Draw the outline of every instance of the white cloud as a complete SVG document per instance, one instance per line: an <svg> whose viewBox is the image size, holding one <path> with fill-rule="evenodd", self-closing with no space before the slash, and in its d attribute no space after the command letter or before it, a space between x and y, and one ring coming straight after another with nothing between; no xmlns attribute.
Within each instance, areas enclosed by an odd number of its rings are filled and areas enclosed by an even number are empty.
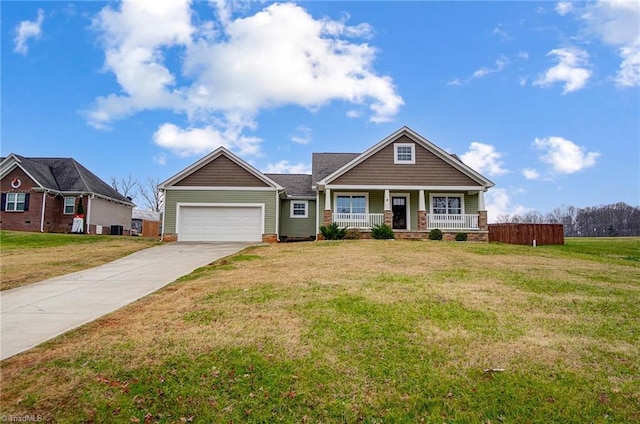
<svg viewBox="0 0 640 424"><path fill-rule="evenodd" d="M640 1L617 1L603 1L587 4L582 11L581 17L586 23L586 35L597 39L608 45L616 47L622 60L618 71L614 80L619 87L636 87L640 85Z"/></svg>
<svg viewBox="0 0 640 424"><path fill-rule="evenodd" d="M353 119L355 118L359 118L361 115L359 111L357 110L352 109L352 110L347 111L346 116Z"/></svg>
<svg viewBox="0 0 640 424"><path fill-rule="evenodd" d="M507 190L499 188L494 188L489 190L488 190L485 196L485 202L488 215L488 219L489 223L494 223L498 217L509 215L521 215L529 211L531 209L518 204L513 205Z"/></svg>
<svg viewBox="0 0 640 424"><path fill-rule="evenodd" d="M26 55L28 51L27 43L29 39L39 39L42 33L42 25L44 18L44 13L42 9L38 9L36 21L27 21L29 20L22 21L16 26L15 30L14 47L14 51L19 54Z"/></svg>
<svg viewBox="0 0 640 424"><path fill-rule="evenodd" d="M458 86L462 86L463 84L463 82L458 78L456 78L447 82L447 85Z"/></svg>
<svg viewBox="0 0 640 424"><path fill-rule="evenodd" d="M563 16L569 13L573 10L573 3L569 2L558 2L555 7L555 11L560 15Z"/></svg>
<svg viewBox="0 0 640 424"><path fill-rule="evenodd" d="M508 172L507 170L503 168L503 162L500 160L503 155L495 150L494 146L487 144L476 142L471 142L469 151L462 155L460 157L463 162L475 170L482 173L486 173L491 176L504 174Z"/></svg>
<svg viewBox="0 0 640 424"><path fill-rule="evenodd" d="M575 91L584 87L591 76L592 72L589 68L589 56L587 52L583 50L575 48L561 48L552 50L547 55L556 57L558 64L550 68L546 72L533 82L533 85L538 86L546 87L558 82L564 83L563 90L563 94Z"/></svg>
<svg viewBox="0 0 640 424"><path fill-rule="evenodd" d="M531 168L524 168L522 172L523 176L528 180L535 180L539 178L540 177L540 173L536 170Z"/></svg>
<svg viewBox="0 0 640 424"><path fill-rule="evenodd" d="M111 94L97 98L93 108L87 114L89 122L97 128L107 127L115 120L143 110L165 109L186 115L191 123L186 134L207 134L206 139L215 139L214 134L238 133L236 138L217 137L232 144L238 142L242 131L255 125L255 119L261 111L286 105L294 105L314 110L336 100L367 107L370 111L369 121L382 122L391 120L403 104L389 76L380 75L373 69L378 50L366 42L357 43L353 39L369 39L373 29L367 24L348 26L344 15L341 20L315 19L302 7L289 3L274 3L252 16L234 17L237 13L247 11L233 2L209 1L219 19L215 22L203 22L197 28L192 22L191 0L125 0L117 11L106 6L94 20L94 27L101 33L105 54L105 69L115 74L124 94ZM190 141L173 140L171 145L183 153L198 151ZM167 52L177 52L180 63L173 69L164 62ZM252 143L243 143L248 150L259 152Z"/></svg>
<svg viewBox="0 0 640 424"><path fill-rule="evenodd" d="M307 127L303 125L299 125L296 129L294 133L290 135L290 140L298 144L305 145L310 143L312 138L311 128Z"/></svg>
<svg viewBox="0 0 640 424"><path fill-rule="evenodd" d="M585 148L580 146L569 140L559 137L553 137L540 138L535 138L534 146L538 149L546 152L539 158L544 162L551 165L553 171L562 174L571 174L593 166L595 165L600 153L596 152L586 152Z"/></svg>
<svg viewBox="0 0 640 424"><path fill-rule="evenodd" d="M519 51L517 57L520 59L527 60L529 59L529 55L528 52L524 51Z"/></svg>
<svg viewBox="0 0 640 424"><path fill-rule="evenodd" d="M167 156L165 153L161 152L153 157L153 162L154 162L162 166L166 165L167 161Z"/></svg>
<svg viewBox="0 0 640 424"><path fill-rule="evenodd" d="M153 140L158 146L163 147L172 151L179 156L184 157L195 155L201 155L222 146L245 155L256 155L259 151L259 145L262 140L256 137L249 137L241 135L237 129L229 129L226 131L222 131L212 126L207 126L199 128L192 127L186 129L182 129L171 123L165 123L159 127L153 136Z"/></svg>
<svg viewBox="0 0 640 424"><path fill-rule="evenodd" d="M512 40L512 39L501 27L501 25L497 25L499 26L494 27L493 32L494 35L497 35L505 39L506 40Z"/></svg>
<svg viewBox="0 0 640 424"><path fill-rule="evenodd" d="M308 164L299 163L297 164L290 164L288 160L283 160L275 164L268 164L264 172L267 173L292 174L311 174L311 166Z"/></svg>
<svg viewBox="0 0 640 424"><path fill-rule="evenodd" d="M510 62L508 58L502 55L500 58L496 60L495 64L495 68L483 67L477 70L473 74L473 78L481 78L492 73L501 72Z"/></svg>

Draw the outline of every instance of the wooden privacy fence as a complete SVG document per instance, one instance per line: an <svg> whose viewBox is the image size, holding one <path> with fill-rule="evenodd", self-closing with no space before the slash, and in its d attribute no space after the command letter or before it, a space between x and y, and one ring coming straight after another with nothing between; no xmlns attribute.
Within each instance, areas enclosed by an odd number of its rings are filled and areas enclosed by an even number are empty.
<svg viewBox="0 0 640 424"><path fill-rule="evenodd" d="M564 233L562 224L542 224L520 223L508 223L504 224L488 224L489 234L489 241L499 242L511 244L532 245L545 245L564 244Z"/></svg>
<svg viewBox="0 0 640 424"><path fill-rule="evenodd" d="M144 237L149 237L158 238L159 236L159 228L160 222L158 221L151 221L143 220L142 225L142 234L140 234Z"/></svg>

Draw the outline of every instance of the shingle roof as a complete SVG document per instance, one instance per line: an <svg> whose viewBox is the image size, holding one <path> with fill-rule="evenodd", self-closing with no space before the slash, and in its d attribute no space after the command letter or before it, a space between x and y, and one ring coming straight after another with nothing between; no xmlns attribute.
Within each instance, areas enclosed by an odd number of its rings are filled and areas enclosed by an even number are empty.
<svg viewBox="0 0 640 424"><path fill-rule="evenodd" d="M312 181L313 185L327 176L331 174L360 155L359 153L313 153L312 158Z"/></svg>
<svg viewBox="0 0 640 424"><path fill-rule="evenodd" d="M269 178L284 188L287 196L295 197L299 196L314 197L315 193L312 189L312 176L307 174L264 174Z"/></svg>
<svg viewBox="0 0 640 424"><path fill-rule="evenodd" d="M133 203L90 171L75 160L71 158L28 158L18 155L13 155L20 161L20 165L41 185L45 188L51 189L62 192L81 192L92 193L124 202Z"/></svg>

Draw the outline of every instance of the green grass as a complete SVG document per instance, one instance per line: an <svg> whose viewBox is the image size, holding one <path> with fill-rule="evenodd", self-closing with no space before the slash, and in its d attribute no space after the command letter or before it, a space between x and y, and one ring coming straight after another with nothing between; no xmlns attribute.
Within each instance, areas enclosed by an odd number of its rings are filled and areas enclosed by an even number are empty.
<svg viewBox="0 0 640 424"><path fill-rule="evenodd" d="M73 245L90 245L106 241L122 239L124 236L89 235L81 234L38 233L27 232L4 231L0 231L0 246L3 251L8 252L17 250L30 249L52 248L63 247ZM148 243L148 239L132 237L125 237L129 241L137 241L140 243Z"/></svg>
<svg viewBox="0 0 640 424"><path fill-rule="evenodd" d="M361 241L283 244L243 252L200 269L163 290L115 314L1 364L3 375L2 414L38 413L56 422L136 422L365 423L408 422L445 423L624 423L640 421L640 264L623 258L633 254L634 240L608 240L592 239L555 247L510 246L497 244Z"/></svg>

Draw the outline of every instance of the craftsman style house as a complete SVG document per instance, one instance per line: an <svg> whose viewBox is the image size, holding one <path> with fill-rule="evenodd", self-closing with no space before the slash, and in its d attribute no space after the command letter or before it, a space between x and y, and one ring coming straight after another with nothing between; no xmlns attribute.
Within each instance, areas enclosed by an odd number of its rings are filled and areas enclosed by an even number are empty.
<svg viewBox="0 0 640 424"><path fill-rule="evenodd" d="M366 238L375 224L388 224L393 228L397 238L427 238L430 230L439 228L449 240L458 232L466 232L470 240L488 241L487 215L483 193L495 184L463 163L457 156L448 153L407 127L403 127L362 153L313 153L311 175L281 174L264 174L222 147L165 181L158 187L165 192L163 234L164 241L259 241L272 242L299 239L321 238L320 227L334 222L342 227L359 229Z"/></svg>
<svg viewBox="0 0 640 424"><path fill-rule="evenodd" d="M1 207L0 223L3 230L46 232L70 232L80 203L84 211L82 232L96 234L111 234L113 229L118 235L128 234L131 228L133 203L72 158L28 158L15 154L11 154L0 162Z"/></svg>

